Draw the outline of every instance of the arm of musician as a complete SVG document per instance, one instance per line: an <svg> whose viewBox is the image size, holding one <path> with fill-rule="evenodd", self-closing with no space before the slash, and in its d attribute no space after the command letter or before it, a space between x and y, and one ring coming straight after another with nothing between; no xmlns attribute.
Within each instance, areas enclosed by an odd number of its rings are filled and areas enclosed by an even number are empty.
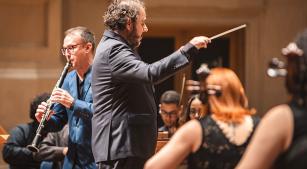
<svg viewBox="0 0 307 169"><path fill-rule="evenodd" d="M66 109L61 104L55 103L53 107L53 109L47 118L47 121L44 129L49 132L56 132L61 130L67 122L67 116ZM35 116L38 121L41 122L41 120L46 109L47 102L42 102L37 108Z"/></svg>
<svg viewBox="0 0 307 169"><path fill-rule="evenodd" d="M48 134L43 140L40 145L38 153L35 153L34 157L36 160L43 161L62 161L64 158L67 152L68 138L68 125L64 125L66 126L59 132L48 133Z"/></svg>
<svg viewBox="0 0 307 169"><path fill-rule="evenodd" d="M91 120L91 119L93 115L93 108L92 103L87 102L82 100L76 99L72 107L71 106L71 111L72 109L74 113L79 113L76 115L82 117L80 118Z"/></svg>
<svg viewBox="0 0 307 169"><path fill-rule="evenodd" d="M33 161L33 159L32 152L25 147L28 145L27 140L29 134L32 135L32 133L29 133L29 130L24 129L24 126L19 126L15 128L10 132L10 136L7 141L3 148L2 154L3 156L4 161L12 165L20 165L30 162L28 161Z"/></svg>
<svg viewBox="0 0 307 169"><path fill-rule="evenodd" d="M63 105L59 104L56 103L53 109L55 113L51 116L49 122L48 120L47 127L48 131L58 132L58 131L62 130L65 125L67 124L68 118L67 111L65 107Z"/></svg>
<svg viewBox="0 0 307 169"><path fill-rule="evenodd" d="M286 151L291 143L294 125L293 127L293 119L292 115L291 110L288 106L284 105L280 105L268 111L262 119L255 132L253 136L251 141L248 146L236 169L266 169L271 168L278 155Z"/></svg>
<svg viewBox="0 0 307 169"><path fill-rule="evenodd" d="M78 99L73 98L66 90L59 88L54 91L51 98L51 101L59 103L64 106L68 109L72 111L74 113L78 112L77 116L82 116L80 117L86 119L90 119L92 118L93 110L92 103Z"/></svg>
<svg viewBox="0 0 307 169"><path fill-rule="evenodd" d="M177 168L180 164L189 154L189 153L197 151L199 149L202 139L202 130L201 126L198 121L194 120L191 120L180 128L172 137L170 141L156 154L147 161L144 169L173 169Z"/></svg>

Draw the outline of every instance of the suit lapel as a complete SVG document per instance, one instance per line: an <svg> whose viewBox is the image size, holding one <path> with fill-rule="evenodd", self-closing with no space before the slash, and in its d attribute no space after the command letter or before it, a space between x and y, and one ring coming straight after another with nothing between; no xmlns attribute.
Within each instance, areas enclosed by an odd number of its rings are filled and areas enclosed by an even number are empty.
<svg viewBox="0 0 307 169"><path fill-rule="evenodd" d="M86 80L84 83L84 88L83 101L85 99L87 94L89 90L91 85L90 80L90 78L86 78L85 80Z"/></svg>
<svg viewBox="0 0 307 169"><path fill-rule="evenodd" d="M72 89L71 92L72 97L77 98L78 98L78 94L77 83L77 74L75 70L74 71L74 75L73 75L71 80L69 82L70 89Z"/></svg>
<svg viewBox="0 0 307 169"><path fill-rule="evenodd" d="M85 78L83 90L84 91L83 96L83 100L85 100L87 94L91 86L91 79L92 73L91 75L92 67L91 68L90 66L89 71L86 76Z"/></svg>

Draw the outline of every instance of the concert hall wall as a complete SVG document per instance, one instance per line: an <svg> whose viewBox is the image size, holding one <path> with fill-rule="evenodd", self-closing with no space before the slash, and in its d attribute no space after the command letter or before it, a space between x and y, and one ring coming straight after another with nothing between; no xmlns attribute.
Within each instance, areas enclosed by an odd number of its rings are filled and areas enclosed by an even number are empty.
<svg viewBox="0 0 307 169"><path fill-rule="evenodd" d="M177 49L195 35L202 35L211 36L241 24L247 24L247 28L225 36L229 44L228 66L237 72L247 91L251 106L256 108L259 114L263 115L273 105L286 101L287 94L283 86L283 79L270 79L265 74L268 62L273 57L280 56L281 48L294 38L297 33L307 27L307 0L221 0L217 1L207 0L145 0L147 11L147 23L149 30L143 37L155 37L159 38L168 37L175 39L174 49ZM34 96L43 92L50 92L55 84L64 65L64 60L59 51L62 45L63 33L68 28L80 25L88 27L95 32L98 44L104 29L102 16L110 0L0 0L0 79L1 83L0 92L0 125L8 131L18 124L28 122L29 103ZM179 92L181 88L181 80L185 72L187 79L191 78L191 65L174 76L173 88ZM7 167L0 159L0 169Z"/></svg>

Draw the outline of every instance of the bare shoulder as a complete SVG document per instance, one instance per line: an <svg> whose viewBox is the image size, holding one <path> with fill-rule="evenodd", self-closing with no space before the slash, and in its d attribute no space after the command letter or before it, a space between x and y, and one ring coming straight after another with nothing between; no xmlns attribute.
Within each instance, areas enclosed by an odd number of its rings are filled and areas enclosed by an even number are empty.
<svg viewBox="0 0 307 169"><path fill-rule="evenodd" d="M270 129L273 130L279 130L280 132L284 132L286 128L288 130L293 121L292 112L290 108L287 104L283 104L274 107L270 109L262 119L261 122L263 124L266 126L270 126Z"/></svg>
<svg viewBox="0 0 307 169"><path fill-rule="evenodd" d="M236 169L243 169L247 168L251 169L266 168L271 168L274 162L279 155L281 153L285 151L289 145L291 141L293 127L291 110L288 105L284 104L273 107L269 110L261 120L253 136L251 141L248 146L239 164Z"/></svg>
<svg viewBox="0 0 307 169"><path fill-rule="evenodd" d="M193 136L197 134L201 134L201 130L202 131L200 122L196 120L191 120L185 124L177 131L180 135L182 134L188 137L189 137Z"/></svg>
<svg viewBox="0 0 307 169"><path fill-rule="evenodd" d="M277 121L281 122L280 120L284 121L291 120L292 116L292 112L290 108L287 104L283 104L276 106L270 109L266 114L263 119L269 119L273 121Z"/></svg>
<svg viewBox="0 0 307 169"><path fill-rule="evenodd" d="M201 125L199 121L197 120L191 120L189 121L184 125L181 127L184 128L186 130L193 130L194 129L195 131L195 128L201 128Z"/></svg>
<svg viewBox="0 0 307 169"><path fill-rule="evenodd" d="M200 122L196 120L191 120L188 122L179 129L174 136L175 137L180 137L182 141L183 141L190 144L191 147L192 145L192 150L193 152L197 150L199 147L201 143L202 139L202 128Z"/></svg>
<svg viewBox="0 0 307 169"><path fill-rule="evenodd" d="M287 104L283 104L274 107L268 111L261 121L262 125L262 128L271 130L271 136L275 138L273 139L279 140L282 142L283 148L281 149L285 150L290 145L292 138L294 125L292 111L288 105Z"/></svg>

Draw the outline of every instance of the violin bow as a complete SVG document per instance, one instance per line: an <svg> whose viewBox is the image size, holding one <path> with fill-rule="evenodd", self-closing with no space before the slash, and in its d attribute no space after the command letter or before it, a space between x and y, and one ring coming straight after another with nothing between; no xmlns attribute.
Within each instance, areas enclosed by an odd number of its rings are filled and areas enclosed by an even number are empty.
<svg viewBox="0 0 307 169"><path fill-rule="evenodd" d="M181 105L183 97L184 89L185 87L186 75L184 72L183 76L181 90L180 96L179 105Z"/></svg>

